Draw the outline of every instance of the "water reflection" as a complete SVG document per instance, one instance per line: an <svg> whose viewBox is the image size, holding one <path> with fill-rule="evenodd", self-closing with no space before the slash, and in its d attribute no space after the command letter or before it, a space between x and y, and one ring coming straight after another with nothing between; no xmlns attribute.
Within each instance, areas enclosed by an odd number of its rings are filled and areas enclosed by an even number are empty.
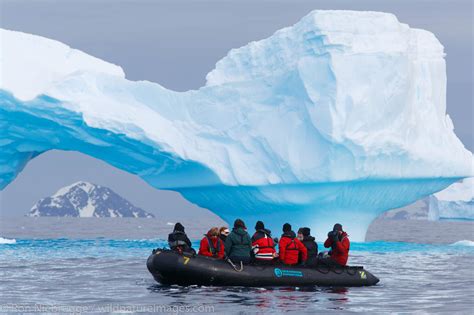
<svg viewBox="0 0 474 315"><path fill-rule="evenodd" d="M182 303L185 295L187 301L214 301L220 304L234 304L239 307L246 306L256 307L261 310L276 309L280 311L287 311L304 310L309 305L313 305L319 303L326 309L344 309L344 304L350 301L348 297L349 289L344 287L330 288L320 288L315 286L305 287L271 287L259 288L237 287L218 287L192 286L184 287L172 285L161 285L157 284L147 287L150 292L164 296L173 298L175 303Z"/></svg>

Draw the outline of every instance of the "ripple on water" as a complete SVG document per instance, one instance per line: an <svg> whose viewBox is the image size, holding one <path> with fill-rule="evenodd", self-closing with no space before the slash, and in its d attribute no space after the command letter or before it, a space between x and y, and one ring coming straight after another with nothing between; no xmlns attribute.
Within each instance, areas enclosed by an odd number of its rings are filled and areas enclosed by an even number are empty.
<svg viewBox="0 0 474 315"><path fill-rule="evenodd" d="M358 288L252 288L234 287L222 288L199 286L182 287L158 285L150 276L145 265L147 257L153 247L163 246L163 242L155 240L79 240L57 239L52 240L17 240L15 244L0 244L0 271L2 290L0 303L31 303L80 305L99 304L155 304L194 305L198 303L213 304L216 312L279 311L311 312L324 311L377 312L415 312L432 313L454 310L461 313L469 312L474 306L473 299L468 296L473 289L474 277L471 266L474 255L474 248L466 246L440 246L377 242L352 245L351 263L364 266L382 280L376 287Z"/></svg>

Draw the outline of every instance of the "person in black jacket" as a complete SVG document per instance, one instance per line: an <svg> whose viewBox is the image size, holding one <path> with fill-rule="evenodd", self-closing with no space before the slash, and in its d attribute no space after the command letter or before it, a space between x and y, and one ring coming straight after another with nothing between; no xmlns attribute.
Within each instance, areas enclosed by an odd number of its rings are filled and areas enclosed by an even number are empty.
<svg viewBox="0 0 474 315"><path fill-rule="evenodd" d="M310 235L310 228L306 227L303 227L298 230L298 238L303 244L307 249L307 254L308 252L306 264L308 266L317 266L318 246L314 237Z"/></svg>
<svg viewBox="0 0 474 315"><path fill-rule="evenodd" d="M168 235L168 243L171 250L177 251L180 253L190 253L195 254L195 250L192 247L191 241L190 241L185 232L185 227L179 222L175 224L173 232Z"/></svg>

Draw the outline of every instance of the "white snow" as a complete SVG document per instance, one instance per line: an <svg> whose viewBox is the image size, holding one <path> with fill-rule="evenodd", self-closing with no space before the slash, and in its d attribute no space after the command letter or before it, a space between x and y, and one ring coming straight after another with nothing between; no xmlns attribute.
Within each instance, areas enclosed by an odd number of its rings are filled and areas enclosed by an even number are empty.
<svg viewBox="0 0 474 315"><path fill-rule="evenodd" d="M13 92L17 98L24 100L28 100L32 99L43 92L56 83L58 79L62 79L72 74L82 71L91 71L109 74L123 78L125 77L122 68L89 55L81 51L73 49L62 43L53 40L38 36L15 31L11 31L0 29L0 70L0 86L4 89Z"/></svg>
<svg viewBox="0 0 474 315"><path fill-rule="evenodd" d="M40 216L40 213L38 208L36 204L32 207L32 208L29 213L29 216L33 217L37 217Z"/></svg>
<svg viewBox="0 0 474 315"><path fill-rule="evenodd" d="M470 201L474 199L474 178L468 178L453 184L447 188L435 194L435 196L438 200L449 201Z"/></svg>
<svg viewBox="0 0 474 315"><path fill-rule="evenodd" d="M89 197L88 196L88 201L86 206L77 210L79 210L79 216L84 218L87 217L93 217L95 213L96 208L94 204L92 199Z"/></svg>

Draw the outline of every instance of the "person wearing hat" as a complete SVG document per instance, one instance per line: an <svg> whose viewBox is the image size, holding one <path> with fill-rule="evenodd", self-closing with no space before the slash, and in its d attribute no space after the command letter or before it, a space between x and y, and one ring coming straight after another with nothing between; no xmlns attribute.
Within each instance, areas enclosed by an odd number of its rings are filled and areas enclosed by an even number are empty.
<svg viewBox="0 0 474 315"><path fill-rule="evenodd" d="M225 254L223 241L219 238L219 229L216 227L212 227L204 236L201 241L199 250L198 255L223 259Z"/></svg>
<svg viewBox="0 0 474 315"><path fill-rule="evenodd" d="M347 233L343 231L342 225L338 223L334 225L334 226L332 231L328 232L328 237L324 244L325 248L332 248L329 252L329 257L322 261L322 262L330 265L335 264L345 266L348 260L350 246L350 242Z"/></svg>
<svg viewBox="0 0 474 315"><path fill-rule="evenodd" d="M297 237L303 244L306 247L307 251L307 258L306 265L309 266L317 266L318 246L314 237L310 235L311 231L309 227L303 227L298 230L298 234Z"/></svg>
<svg viewBox="0 0 474 315"><path fill-rule="evenodd" d="M234 263L239 263L240 261L245 264L250 263L251 258L250 254L251 250L251 242L250 235L247 233L245 223L240 219L236 219L231 233L227 237L225 241L225 253L228 258Z"/></svg>
<svg viewBox="0 0 474 315"><path fill-rule="evenodd" d="M177 251L180 253L185 253L183 252L195 254L195 250L192 247L191 241L190 241L185 232L185 227L179 222L175 224L173 232L168 235L168 244L171 250Z"/></svg>
<svg viewBox="0 0 474 315"><path fill-rule="evenodd" d="M291 225L288 223L283 224L283 233L279 242L279 257L281 262L288 265L293 265L298 264L301 255L301 263L305 263L307 259L307 250L305 246L296 237L296 235L292 229Z"/></svg>
<svg viewBox="0 0 474 315"><path fill-rule="evenodd" d="M256 262L262 263L273 262L273 259L278 256L276 254L275 245L273 239L272 239L270 230L266 229L262 221L257 221L255 228L256 232L254 234L251 239L252 243L252 249L254 256Z"/></svg>
<svg viewBox="0 0 474 315"><path fill-rule="evenodd" d="M226 227L220 227L219 230L219 238L223 241L221 242L225 242L226 239L229 234L230 234L230 230Z"/></svg>

